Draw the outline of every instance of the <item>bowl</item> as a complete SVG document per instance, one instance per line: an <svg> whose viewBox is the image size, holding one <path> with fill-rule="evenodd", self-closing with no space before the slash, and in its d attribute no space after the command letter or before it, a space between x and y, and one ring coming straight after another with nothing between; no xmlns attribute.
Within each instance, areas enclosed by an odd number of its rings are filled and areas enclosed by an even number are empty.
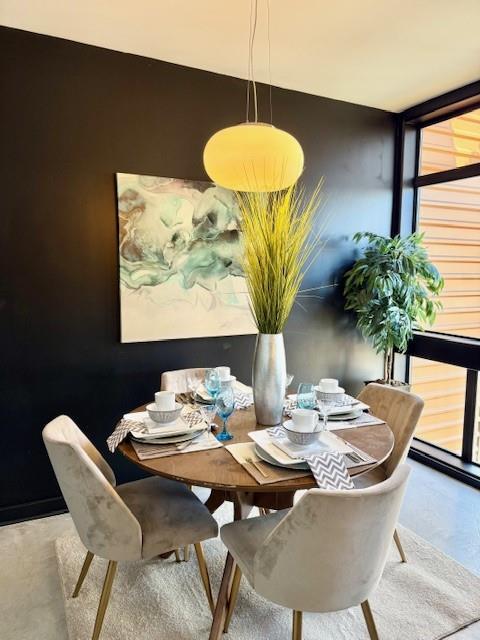
<svg viewBox="0 0 480 640"><path fill-rule="evenodd" d="M345 393L344 389L339 387L337 392L323 392L318 386L315 387L316 395L317 399L324 402L341 405L345 403Z"/></svg>
<svg viewBox="0 0 480 640"><path fill-rule="evenodd" d="M165 424L170 423L174 421L180 416L183 406L181 403L175 403L175 409L171 410L158 410L156 403L150 403L146 408L149 416L153 421L161 424Z"/></svg>
<svg viewBox="0 0 480 640"><path fill-rule="evenodd" d="M312 444L318 440L321 431L303 432L295 431L287 426L288 423L293 424L293 421L290 420L283 424L283 426L288 438L292 443L297 445L306 446Z"/></svg>

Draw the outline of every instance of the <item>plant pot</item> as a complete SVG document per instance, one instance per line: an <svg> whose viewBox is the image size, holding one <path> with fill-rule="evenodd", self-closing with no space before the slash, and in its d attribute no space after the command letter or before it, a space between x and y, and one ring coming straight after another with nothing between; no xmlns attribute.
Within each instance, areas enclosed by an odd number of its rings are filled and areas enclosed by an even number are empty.
<svg viewBox="0 0 480 640"><path fill-rule="evenodd" d="M253 364L252 381L255 413L258 425L273 426L279 424L282 420L286 383L286 363L283 334L260 334L257 337Z"/></svg>
<svg viewBox="0 0 480 640"><path fill-rule="evenodd" d="M393 379L391 383L387 383L385 379L378 379L376 380L364 381L364 384L367 385L371 383L375 383L390 386L407 392L411 392L411 385L408 383L402 381L394 380Z"/></svg>

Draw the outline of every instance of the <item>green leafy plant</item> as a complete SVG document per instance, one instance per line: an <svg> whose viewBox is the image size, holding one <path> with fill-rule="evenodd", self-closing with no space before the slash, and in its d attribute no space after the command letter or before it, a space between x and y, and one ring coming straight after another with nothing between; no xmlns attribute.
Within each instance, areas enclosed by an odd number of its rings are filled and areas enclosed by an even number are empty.
<svg viewBox="0 0 480 640"><path fill-rule="evenodd" d="M352 237L357 244L365 238L368 242L363 255L346 274L344 292L346 301L345 308L357 312L357 325L361 330L365 338L370 339L378 354L383 352L385 357L384 380L390 384L393 379L393 351L405 352L414 329L424 329L427 324L433 324L437 311L442 305L435 297L443 290L444 282L436 267L429 261L428 255L423 245L423 234L417 232L405 237L384 237L368 232L359 232Z"/></svg>

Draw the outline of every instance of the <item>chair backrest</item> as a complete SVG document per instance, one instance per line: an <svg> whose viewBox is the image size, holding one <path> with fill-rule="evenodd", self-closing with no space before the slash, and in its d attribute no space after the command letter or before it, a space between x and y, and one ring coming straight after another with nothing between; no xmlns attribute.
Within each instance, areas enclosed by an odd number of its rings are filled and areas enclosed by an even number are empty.
<svg viewBox="0 0 480 640"><path fill-rule="evenodd" d="M358 490L331 491L312 489L305 494L270 534L256 553L254 559L253 586L261 595L278 604L295 610L318 612L336 611L360 604L368 599L380 580L392 541L410 468L402 464L389 479L372 487Z"/></svg>
<svg viewBox="0 0 480 640"><path fill-rule="evenodd" d="M189 381L195 379L202 383L205 377L205 368L190 368L188 369L184 369L164 372L161 376L161 390L169 391L173 391L176 393L187 393L189 390Z"/></svg>
<svg viewBox="0 0 480 640"><path fill-rule="evenodd" d="M68 416L63 415L56 418L45 426L42 433L44 442L58 482L80 538L87 549L96 555L112 560L135 560L141 558L142 536L141 525L115 490L115 477L113 471L95 447Z"/></svg>
<svg viewBox="0 0 480 640"><path fill-rule="evenodd" d="M376 383L370 383L358 394L358 399L369 405L374 415L386 421L394 434L395 442L392 452L384 465L387 477L389 477L396 467L405 461L414 433L417 424L424 406L424 402L418 395L393 387Z"/></svg>

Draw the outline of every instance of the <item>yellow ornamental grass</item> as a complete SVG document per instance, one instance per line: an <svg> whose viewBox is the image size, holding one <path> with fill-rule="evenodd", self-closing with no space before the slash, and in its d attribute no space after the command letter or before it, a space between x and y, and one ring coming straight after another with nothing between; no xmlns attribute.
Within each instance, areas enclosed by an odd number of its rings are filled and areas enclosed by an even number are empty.
<svg viewBox="0 0 480 640"><path fill-rule="evenodd" d="M251 310L257 327L260 333L275 334L282 332L300 288L303 277L322 247L322 239L323 225L317 224L320 213L321 194L323 183L322 178L310 197L306 196L304 188L294 185L287 190L270 193L249 192L237 194L242 217L243 245L243 267L250 296Z"/></svg>

